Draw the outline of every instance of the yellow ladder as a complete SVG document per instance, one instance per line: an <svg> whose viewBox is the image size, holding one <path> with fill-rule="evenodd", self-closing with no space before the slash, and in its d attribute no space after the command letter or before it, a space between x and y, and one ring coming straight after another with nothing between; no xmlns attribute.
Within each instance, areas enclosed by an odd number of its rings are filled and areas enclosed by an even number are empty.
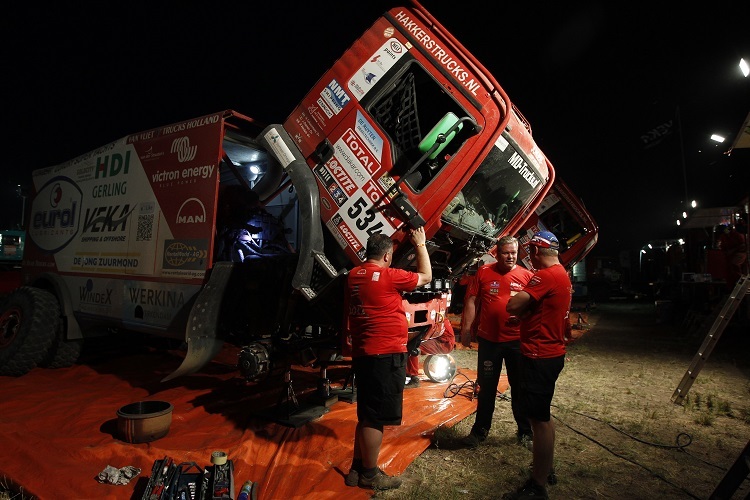
<svg viewBox="0 0 750 500"><path fill-rule="evenodd" d="M681 404L693 383L712 351L738 307L747 293L750 286L750 275L744 275L738 281L734 289L727 299L722 309L719 313L709 331L704 341L692 361L687 371L672 396L672 401L676 404Z"/></svg>

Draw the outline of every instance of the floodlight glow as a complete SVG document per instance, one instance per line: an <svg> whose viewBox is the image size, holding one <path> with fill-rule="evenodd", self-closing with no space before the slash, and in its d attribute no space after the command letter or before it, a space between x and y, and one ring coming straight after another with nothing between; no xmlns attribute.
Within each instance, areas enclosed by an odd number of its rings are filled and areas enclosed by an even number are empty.
<svg viewBox="0 0 750 500"><path fill-rule="evenodd" d="M712 134L711 137L712 140L719 143L723 143L725 140L725 138L724 137L717 134Z"/></svg>
<svg viewBox="0 0 750 500"><path fill-rule="evenodd" d="M681 225L681 221L679 219L677 220L676 221L677 226L680 226Z"/></svg>
<svg viewBox="0 0 750 500"><path fill-rule="evenodd" d="M683 211L682 215L684 219L686 219L688 215L687 212Z"/></svg>
<svg viewBox="0 0 750 500"><path fill-rule="evenodd" d="M653 249L653 247L650 243L647 245L649 248L649 249Z"/></svg>
<svg viewBox="0 0 750 500"><path fill-rule="evenodd" d="M431 381L440 383L449 381L453 379L456 373L456 363L453 357L448 354L440 354L438 355L429 355L425 358L424 365L424 372Z"/></svg>
<svg viewBox="0 0 750 500"><path fill-rule="evenodd" d="M646 254L646 253L645 249L642 249L641 252L642 254Z"/></svg>
<svg viewBox="0 0 750 500"><path fill-rule="evenodd" d="M260 168L256 165L251 165L249 168L250 173L257 175L260 173Z"/></svg>
<svg viewBox="0 0 750 500"><path fill-rule="evenodd" d="M750 66L748 66L748 63L743 59L745 58L741 58L739 63L739 67L744 77L748 77L749 74L750 76Z"/></svg>
<svg viewBox="0 0 750 500"><path fill-rule="evenodd" d="M691 205L692 208L696 208L697 207L697 203L696 200L692 200Z"/></svg>

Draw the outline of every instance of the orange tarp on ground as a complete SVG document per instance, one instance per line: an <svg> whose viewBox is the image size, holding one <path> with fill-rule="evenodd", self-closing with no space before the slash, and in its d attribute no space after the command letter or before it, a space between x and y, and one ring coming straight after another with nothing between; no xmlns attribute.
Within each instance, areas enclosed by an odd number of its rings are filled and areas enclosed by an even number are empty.
<svg viewBox="0 0 750 500"><path fill-rule="evenodd" d="M276 409L282 389L244 383L232 366L233 353L222 353L227 363L212 362L202 372L165 383L158 382L178 366L182 356L170 351L144 349L83 355L83 363L66 369L36 369L21 378L0 377L0 479L22 490L26 498L141 499L155 461L170 456L177 462L194 462L203 468L209 466L212 451L225 451L234 464L235 496L244 481L257 482L258 499L327 498L369 498L372 491L345 487L344 476L349 471L356 420L356 405L341 401L334 403L324 415L297 427L281 424L258 414ZM403 425L386 428L380 459L383 470L397 476L428 447L436 427L451 426L470 415L477 407L467 388L454 397L443 397L448 384L433 383L423 378L421 387L405 391ZM130 402L164 400L174 405L169 435L149 443L131 444L121 440L117 430L117 410ZM130 465L141 469L141 475L126 485L99 484L97 477L108 465L118 469ZM311 395L301 389L314 389L320 372L293 371L293 382L301 404ZM327 370L333 385L345 381L347 367ZM475 371L459 366L457 384L476 379Z"/></svg>

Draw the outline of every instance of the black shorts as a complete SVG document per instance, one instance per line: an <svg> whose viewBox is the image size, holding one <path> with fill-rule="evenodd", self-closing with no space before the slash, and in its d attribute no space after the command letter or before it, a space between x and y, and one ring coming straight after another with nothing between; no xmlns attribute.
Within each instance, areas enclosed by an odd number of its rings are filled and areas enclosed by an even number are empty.
<svg viewBox="0 0 750 500"><path fill-rule="evenodd" d="M524 413L527 417L544 423L550 420L550 407L554 392L556 381L564 366L565 355L553 358L531 358L521 355L520 383L521 391L520 396L522 400Z"/></svg>
<svg viewBox="0 0 750 500"><path fill-rule="evenodd" d="M353 357L353 365L357 394L357 417L360 422L367 422L380 425L400 425L402 420L403 394L405 384L407 353L399 353L371 356Z"/></svg>

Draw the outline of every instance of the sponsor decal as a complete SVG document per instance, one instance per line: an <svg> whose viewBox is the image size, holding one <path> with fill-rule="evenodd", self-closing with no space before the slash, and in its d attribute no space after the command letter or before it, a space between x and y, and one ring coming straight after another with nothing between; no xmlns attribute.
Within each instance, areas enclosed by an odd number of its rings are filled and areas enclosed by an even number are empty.
<svg viewBox="0 0 750 500"><path fill-rule="evenodd" d="M197 146L191 146L190 141L188 136L184 136L174 140L171 145L170 153L176 153L177 155L178 162L182 163L192 161L195 157L197 153Z"/></svg>
<svg viewBox="0 0 750 500"><path fill-rule="evenodd" d="M119 274L123 274L129 269L137 269L139 265L139 261L138 257L126 254L120 256L114 255L109 255L103 256L92 254L83 254L73 257L73 265L72 270L79 271L85 270L89 272L109 272Z"/></svg>
<svg viewBox="0 0 750 500"><path fill-rule="evenodd" d="M221 119L219 113L212 115L167 126L161 128L161 134L171 134L204 126L218 123Z"/></svg>
<svg viewBox="0 0 750 500"><path fill-rule="evenodd" d="M317 98L316 103L320 109L325 114L328 119L332 118L334 116L334 112L325 102L322 98Z"/></svg>
<svg viewBox="0 0 750 500"><path fill-rule="evenodd" d="M95 291L93 280L89 279L85 282L85 286L79 286L79 303L83 305L84 304L98 306L112 306L112 296L113 290L109 288L105 288L103 291Z"/></svg>
<svg viewBox="0 0 750 500"><path fill-rule="evenodd" d="M186 184L195 183L200 179L204 180L212 177L214 173L216 165L210 164L208 165L198 166L168 171L166 170L161 171L157 170L155 173L151 174L151 179L153 183Z"/></svg>
<svg viewBox="0 0 750 500"><path fill-rule="evenodd" d="M322 101L333 114L337 114L341 112L346 105L350 102L351 98L346 92L344 88L338 83L336 79L332 79L320 93Z"/></svg>
<svg viewBox="0 0 750 500"><path fill-rule="evenodd" d="M294 156L292 152L286 144L281 138L278 132L275 128L271 128L264 136L264 138L268 143L272 153L285 170L293 160L294 162Z"/></svg>
<svg viewBox="0 0 750 500"><path fill-rule="evenodd" d="M347 249L347 243L342 234L337 229L342 220L341 214L335 214L327 223L326 221L326 226L337 241L342 249Z"/></svg>
<svg viewBox="0 0 750 500"><path fill-rule="evenodd" d="M362 245L353 232L349 227L344 221L345 220L341 219L338 225L338 229L340 233L344 238L350 248L352 248L356 252Z"/></svg>
<svg viewBox="0 0 750 500"><path fill-rule="evenodd" d="M480 84L467 69L463 67L461 63L428 32L415 20L413 20L405 11L401 11L395 15L396 21L403 26L416 42L422 46L458 83L469 91L473 96L484 95L485 92Z"/></svg>
<svg viewBox="0 0 750 500"><path fill-rule="evenodd" d="M343 191L341 189L336 183L332 183L327 189L329 193L332 197L336 204L340 207L346 202L347 198Z"/></svg>
<svg viewBox="0 0 750 500"><path fill-rule="evenodd" d="M357 99L361 100L373 87L395 64L407 51L405 47L395 38L388 38L383 44L354 74L347 84L348 88Z"/></svg>
<svg viewBox="0 0 750 500"><path fill-rule="evenodd" d="M135 304L175 309L179 309L183 307L185 303L185 297L183 291L179 290L169 290L140 287L128 287L126 295L129 299L131 304Z"/></svg>
<svg viewBox="0 0 750 500"><path fill-rule="evenodd" d="M364 168L360 165L355 156L346 145L342 139L339 139L334 145L334 157L339 164L344 168L348 175L355 183L358 187L363 185L370 177Z"/></svg>
<svg viewBox="0 0 750 500"><path fill-rule="evenodd" d="M382 161L383 139L376 131L358 108L356 119L356 133L365 143L380 164Z"/></svg>
<svg viewBox="0 0 750 500"><path fill-rule="evenodd" d="M84 218L84 224L82 229L82 233L92 232L96 233L101 232L125 232L127 221L135 208L131 209L129 203L122 206L118 205L87 208ZM124 241L124 236L123 239L117 241Z"/></svg>
<svg viewBox="0 0 750 500"><path fill-rule="evenodd" d="M535 189L541 181L533 170L520 154L514 151L510 158L508 159L508 163Z"/></svg>
<svg viewBox="0 0 750 500"><path fill-rule="evenodd" d="M163 259L163 269L204 269L208 253L208 249L207 241L202 239L195 240L166 240L165 245Z"/></svg>
<svg viewBox="0 0 750 500"><path fill-rule="evenodd" d="M108 177L114 177L121 174L126 175L129 169L130 155L131 151L129 150L125 152L125 156L119 153L97 157L94 178L96 179Z"/></svg>
<svg viewBox="0 0 750 500"><path fill-rule="evenodd" d="M156 130L147 131L131 135L127 137L127 143L130 144L135 142L154 139L156 136Z"/></svg>
<svg viewBox="0 0 750 500"><path fill-rule="evenodd" d="M142 161L150 161L162 157L165 153L162 151L154 151L153 146L150 146L144 153L139 155L139 159Z"/></svg>
<svg viewBox="0 0 750 500"><path fill-rule="evenodd" d="M364 146L362 142L357 136L352 129L347 129L342 138L349 150L356 158L359 163L367 169L367 170L371 177L380 167L373 159L372 153Z"/></svg>
<svg viewBox="0 0 750 500"><path fill-rule="evenodd" d="M201 201L196 198L189 198L183 202L178 211L175 222L178 224L186 224L205 223L207 219L205 207Z"/></svg>
<svg viewBox="0 0 750 500"><path fill-rule="evenodd" d="M198 287L188 285L168 284L162 284L151 282L127 281L123 288L123 296L121 300L123 304L122 311L123 319L127 322L145 323L153 325L169 325L174 319L176 314L188 304L198 291Z"/></svg>
<svg viewBox="0 0 750 500"><path fill-rule="evenodd" d="M52 179L40 188L32 203L29 230L29 237L44 251L55 253L68 245L79 230L81 205L83 196L79 186L69 178L60 176Z"/></svg>
<svg viewBox="0 0 750 500"><path fill-rule="evenodd" d="M127 192L127 181L123 181L106 184L102 184L93 186L91 192L91 198L101 198L125 195Z"/></svg>
<svg viewBox="0 0 750 500"><path fill-rule="evenodd" d="M353 195L357 189L357 184L352 179L348 172L334 156L325 164L325 167L335 179L346 193L349 196Z"/></svg>

